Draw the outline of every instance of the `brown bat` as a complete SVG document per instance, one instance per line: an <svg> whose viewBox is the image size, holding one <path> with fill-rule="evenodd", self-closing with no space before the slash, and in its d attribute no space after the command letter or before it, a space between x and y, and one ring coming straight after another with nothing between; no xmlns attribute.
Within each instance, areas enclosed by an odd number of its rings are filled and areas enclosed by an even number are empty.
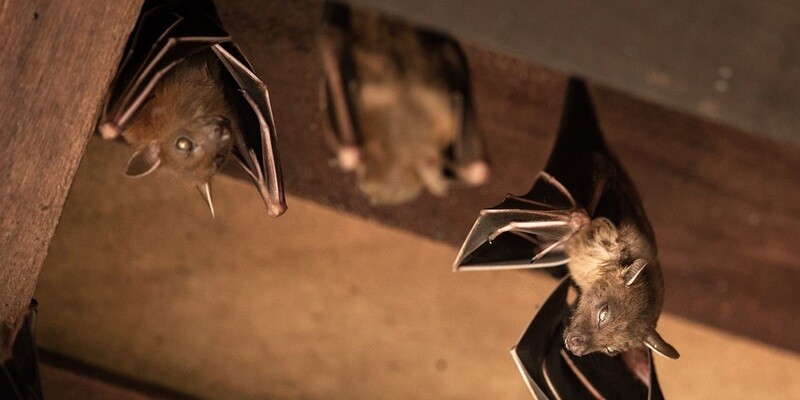
<svg viewBox="0 0 800 400"><path fill-rule="evenodd" d="M570 315L568 296L573 281L566 276L538 308L530 324L511 353L533 397L539 400L572 399L639 399L658 400L663 398L655 371L651 352L644 349L632 349L626 352L620 357L578 357L564 349L562 337L562 321Z"/></svg>
<svg viewBox="0 0 800 400"><path fill-rule="evenodd" d="M604 217L597 217L582 226L564 245L569 259L567 266L573 280L581 291L564 334L565 347L577 356L599 351L612 355L645 345L660 354L670 358L679 358L678 352L660 337L655 327L663 307L664 285L656 250L655 237L638 199L638 195L623 171L614 171L615 165L609 164L597 167L602 169L605 185L598 185L599 192L614 191L608 196L622 196L636 201L629 202L617 225Z"/></svg>
<svg viewBox="0 0 800 400"><path fill-rule="evenodd" d="M128 51L119 68L108 96L98 128L104 138L111 139L122 135L136 149L126 168L126 176L141 177L160 169L169 171L183 181L196 185L214 215L210 180L232 154L251 177L266 205L269 216L278 216L286 210L272 111L266 86L254 73L252 68L221 26L213 2L202 0L150 0L145 3L136 30L128 42Z"/></svg>
<svg viewBox="0 0 800 400"><path fill-rule="evenodd" d="M168 170L186 182L198 185L206 184L227 159L231 152L232 142L232 131L239 130L238 122L224 96L224 83L221 77L217 57L209 50L204 50L188 57L165 76L153 90L152 97L142 108L123 133L124 138L135 147L136 152L129 162L125 175L133 177L145 176L158 168Z"/></svg>
<svg viewBox="0 0 800 400"><path fill-rule="evenodd" d="M329 137L329 143L337 153L339 166L346 171L356 171L361 191L375 204L397 204L413 200L425 189L437 196L444 196L454 180L471 186L483 184L488 178L488 165L484 158L482 143L475 129L468 69L462 50L454 40L439 34L415 28L368 11L351 9L344 5L326 3L324 19L319 38L320 52L325 73L328 107L334 134Z"/></svg>
<svg viewBox="0 0 800 400"><path fill-rule="evenodd" d="M633 184L603 140L585 83L576 79L570 79L559 134L549 161L529 192L522 196L508 196L500 205L482 211L461 249L454 266L456 270L553 267L564 265L579 289L580 294L564 332L563 345L574 354L581 355L599 351L612 355L646 346L664 356L677 359L679 353L660 337L655 328L663 304L664 288L654 234Z"/></svg>

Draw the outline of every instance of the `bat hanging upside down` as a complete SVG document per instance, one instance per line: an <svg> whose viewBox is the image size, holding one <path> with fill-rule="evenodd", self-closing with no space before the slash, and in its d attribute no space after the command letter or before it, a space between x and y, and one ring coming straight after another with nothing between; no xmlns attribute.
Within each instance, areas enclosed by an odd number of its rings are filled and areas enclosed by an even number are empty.
<svg viewBox="0 0 800 400"><path fill-rule="evenodd" d="M583 81L573 78L568 84L561 124L555 146L544 171L539 173L530 191L522 196L508 195L500 205L482 210L461 249L454 265L456 270L472 270L555 267L565 265L580 292L566 325L562 342L565 348L577 356L598 352L614 355L646 346L665 357L678 358L680 354L658 334L655 327L663 308L664 285L654 232L635 186L604 141L588 91Z"/></svg>
<svg viewBox="0 0 800 400"><path fill-rule="evenodd" d="M463 52L453 39L406 25L369 11L353 9L333 3L327 3L320 38L321 56L325 72L328 103L334 134L329 140L337 152L339 166L346 171L356 171L360 189L374 204L398 204L415 199L424 188L436 196L444 196L454 180L470 186L480 185L488 179L489 170L483 154L482 143L476 131L471 99L469 73Z"/></svg>
<svg viewBox="0 0 800 400"><path fill-rule="evenodd" d="M586 220L564 244L565 251L569 258L568 270L580 293L564 333L564 346L577 356L599 351L612 355L645 345L660 354L670 358L678 358L679 354L675 348L662 339L655 327L662 310L664 293L664 285L652 230L643 213L636 210L625 214L617 226L604 216ZM613 190L624 191L634 189L621 187L628 178L619 178ZM627 196L637 196L633 192Z"/></svg>
<svg viewBox="0 0 800 400"><path fill-rule="evenodd" d="M267 87L255 74L252 67L224 29L212 1L195 0L147 0L108 95L98 129L106 140L122 136L136 149L126 168L126 176L141 177L159 169L168 171L184 182L196 185L214 216L210 180L231 156L246 170L265 203L269 216L277 217L286 210L273 116Z"/></svg>
<svg viewBox="0 0 800 400"><path fill-rule="evenodd" d="M128 163L126 175L132 177L141 177L149 174L159 168L173 173L183 181L204 187L231 154L233 131L240 128L238 122L225 98L224 89L217 58L210 50L204 50L187 58L162 79L153 91L152 96L121 135L137 150ZM114 132L108 132L111 127L104 125L100 128L104 136L114 136Z"/></svg>

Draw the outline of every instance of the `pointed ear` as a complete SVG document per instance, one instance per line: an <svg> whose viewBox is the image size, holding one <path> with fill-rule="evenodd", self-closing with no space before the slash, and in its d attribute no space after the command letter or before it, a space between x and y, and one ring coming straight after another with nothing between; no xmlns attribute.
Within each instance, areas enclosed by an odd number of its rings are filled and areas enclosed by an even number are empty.
<svg viewBox="0 0 800 400"><path fill-rule="evenodd" d="M650 333L644 340L644 344L649 348L655 352L661 355L672 359L676 359L680 357L678 351L672 346L665 341L654 329Z"/></svg>
<svg viewBox="0 0 800 400"><path fill-rule="evenodd" d="M636 282L636 281L648 263L649 262L645 260L640 258L634 261L630 266L626 268L624 275L624 281L627 287L629 286Z"/></svg>
<svg viewBox="0 0 800 400"><path fill-rule="evenodd" d="M160 150L156 143L151 143L151 144L135 153L129 161L125 172L126 176L135 178L145 176L157 169L161 162L159 154Z"/></svg>

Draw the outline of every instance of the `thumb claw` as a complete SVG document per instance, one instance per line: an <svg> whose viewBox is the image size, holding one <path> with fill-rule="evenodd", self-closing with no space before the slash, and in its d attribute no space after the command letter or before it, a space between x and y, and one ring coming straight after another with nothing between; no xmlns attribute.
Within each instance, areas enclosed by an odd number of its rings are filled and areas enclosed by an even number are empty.
<svg viewBox="0 0 800 400"><path fill-rule="evenodd" d="M212 218L215 218L215 212L213 204L211 190L211 186L210 182L206 182L205 184L201 184L196 186L201 196L208 206L211 212Z"/></svg>

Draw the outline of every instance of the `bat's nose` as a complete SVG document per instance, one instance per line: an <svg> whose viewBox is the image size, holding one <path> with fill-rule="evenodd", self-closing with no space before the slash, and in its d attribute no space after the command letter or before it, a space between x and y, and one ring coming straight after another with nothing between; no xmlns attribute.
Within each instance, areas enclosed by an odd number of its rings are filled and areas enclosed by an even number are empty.
<svg viewBox="0 0 800 400"><path fill-rule="evenodd" d="M565 347L575 355L580 356L586 351L585 342L583 338L579 336L570 336L565 339Z"/></svg>

